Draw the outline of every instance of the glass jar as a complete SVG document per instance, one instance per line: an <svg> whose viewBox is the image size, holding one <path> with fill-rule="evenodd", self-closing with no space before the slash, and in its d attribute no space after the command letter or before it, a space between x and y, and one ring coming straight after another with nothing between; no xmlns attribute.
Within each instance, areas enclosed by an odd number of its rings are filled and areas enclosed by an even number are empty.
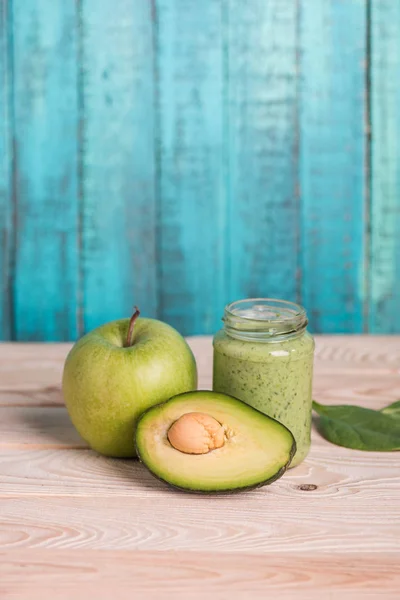
<svg viewBox="0 0 400 600"><path fill-rule="evenodd" d="M226 306L223 319L224 327L214 336L214 360L213 389L235 397L283 423L292 433L296 439L297 451L290 466L297 466L307 455L310 447L312 400L312 380L314 349L314 340L307 330L307 316L305 310L299 305L287 301L264 298L241 300Z"/></svg>

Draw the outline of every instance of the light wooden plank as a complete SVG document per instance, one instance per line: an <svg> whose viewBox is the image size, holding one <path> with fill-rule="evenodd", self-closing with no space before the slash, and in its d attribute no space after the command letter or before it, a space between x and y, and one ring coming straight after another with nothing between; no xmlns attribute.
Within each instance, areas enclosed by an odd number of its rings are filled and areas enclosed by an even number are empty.
<svg viewBox="0 0 400 600"><path fill-rule="evenodd" d="M13 129L12 116L12 76L10 44L11 38L11 33L9 25L10 19L10 7L9 2L5 0L0 4L0 340L10 339L13 332L12 293L12 274L14 243L13 218L13 188L12 157L13 153L12 142Z"/></svg>
<svg viewBox="0 0 400 600"><path fill-rule="evenodd" d="M400 344L398 338L391 336L316 336L316 356L314 378L314 389L320 399L348 398L348 401L370 402L377 408L400 397L399 389L400 375ZM60 389L63 363L72 344L0 344L0 405L17 406L42 406L63 404ZM199 374L199 389L210 389L212 385L212 337L199 337L187 338L196 358Z"/></svg>
<svg viewBox="0 0 400 600"><path fill-rule="evenodd" d="M219 328L226 297L225 247L226 223L223 152L223 54L222 50L223 0L209 0L205 3L194 0L155 0L157 25L156 30L159 126L159 188L160 208L159 239L160 317L173 325L183 334L211 333Z"/></svg>
<svg viewBox="0 0 400 600"><path fill-rule="evenodd" d="M392 369L400 364L400 337L391 335L315 335L317 362L327 368L334 368L338 365L344 368L355 369L367 367L371 370L385 368ZM24 343L0 343L0 386L6 373L24 371L24 379L19 381L19 389L26 389L26 382L30 387L35 379L35 374L46 382L54 383L61 374L63 363L72 345L71 343L50 343L46 344ZM200 372L212 354L212 336L195 336L186 338L194 353L200 365ZM18 385L16 377L13 384Z"/></svg>
<svg viewBox="0 0 400 600"><path fill-rule="evenodd" d="M365 369L361 374L359 369L354 370L332 369L321 368L321 364L318 361L313 383L314 397L320 401L332 403L349 403L380 408L400 398L400 372L396 370L390 371L386 369L380 371ZM59 378L54 386L41 385L43 380L41 376L38 388L18 390L17 385L8 388L6 380L2 382L5 389L0 386L0 406L20 407L27 406L45 407L50 406L60 406L64 404ZM199 389L212 389L212 358L210 352L207 357L201 360L201 368L199 380Z"/></svg>
<svg viewBox="0 0 400 600"><path fill-rule="evenodd" d="M36 405L30 403L26 404L0 404L0 447L17 449L32 448L42 449L49 448L86 448L89 446L79 437L70 420L66 409L62 404ZM329 404L336 404L351 403L362 406L379 409L390 403L392 399L380 399L375 393L369 398L345 396L342 389L338 395L323 395ZM329 444L314 431L313 444L315 448ZM320 396L315 394L316 400L324 400ZM351 455L355 456L354 450Z"/></svg>
<svg viewBox="0 0 400 600"><path fill-rule="evenodd" d="M0 405L45 405L62 404L61 391L61 382L63 366L66 356L71 348L71 344L0 344ZM211 338L194 337L188 339L197 361L199 372L199 385L203 390L211 387L211 369L212 349Z"/></svg>
<svg viewBox="0 0 400 600"><path fill-rule="evenodd" d="M81 10L81 67L80 80L83 110L82 119L82 156L83 230L82 247L83 319L85 332L111 319L131 316L134 303L139 306L143 315L156 316L157 306L155 247L155 200L153 49L152 3L147 0L84 0Z"/></svg>
<svg viewBox="0 0 400 600"><path fill-rule="evenodd" d="M385 371L353 370L348 371L332 369L320 369L318 362L313 382L313 392L314 398L323 403L336 404L353 404L368 407L375 409L379 409L400 399L400 371L391 372Z"/></svg>
<svg viewBox="0 0 400 600"><path fill-rule="evenodd" d="M371 227L370 304L369 325L371 332L400 332L400 324L398 312L400 300L400 250L399 235L400 225L399 192L400 187L399 144L400 118L399 114L400 96L400 40L398 26L400 19L400 3L389 0L371 0L371 62L370 66L371 86L371 124L372 130L371 163Z"/></svg>
<svg viewBox="0 0 400 600"><path fill-rule="evenodd" d="M368 551L396 553L400 559L400 527L399 480L393 482L389 476L375 479L363 491L361 482L362 470L357 482L337 475L336 486L325 487L322 479L319 487L306 486L299 477L299 486L278 487L273 485L248 494L208 497L165 490L158 481L131 482L142 493L135 496L44 496L19 495L0 498L1 519L0 526L0 551L31 548L52 549L153 550L238 552L255 552L264 554L313 552L315 556L322 552L361 553ZM154 486L154 492L149 494L148 485ZM317 468L313 477L318 477Z"/></svg>
<svg viewBox="0 0 400 600"><path fill-rule="evenodd" d="M50 345L40 346L28 345L0 345L0 445L4 448L76 448L86 447L75 431L64 408L60 385L63 362L70 345ZM331 404L349 403L379 409L398 399L400 395L400 346L397 338L375 337L323 336L317 339L317 352L314 381L314 396L317 400ZM199 367L199 389L212 389L212 346L210 337L188 338ZM315 433L313 443L314 448L324 447L327 443Z"/></svg>
<svg viewBox="0 0 400 600"><path fill-rule="evenodd" d="M171 500L171 493L165 485L156 481L138 461L106 458L90 450L64 448L48 449L44 443L41 449L25 449L21 444L13 448L0 444L0 497L34 496L77 497L102 497L159 498L161 510ZM351 513L353 500L349 491L356 492L360 501L374 501L379 498L379 488L385 489L385 500L394 503L400 492L400 475L398 471L398 453L370 453L350 451L330 445L313 432L313 448L305 463L289 471L271 487L246 493L247 506L251 507L267 495L271 500L279 504L281 496L285 496L287 504L283 509L284 514L297 504L305 491L300 486L317 486L308 500L314 505L328 500L336 501L336 507L332 514L332 518ZM205 500L206 505L215 500Z"/></svg>
<svg viewBox="0 0 400 600"><path fill-rule="evenodd" d="M266 296L297 300L298 237L299 213L296 185L296 151L297 147L296 126L296 34L297 12L296 3L291 0L255 0L249 2L230 0L228 20L228 137L226 141L229 164L229 213L230 299Z"/></svg>
<svg viewBox="0 0 400 600"><path fill-rule="evenodd" d="M78 146L77 56L77 3L73 0L14 0L13 5L13 39L16 185L17 207L16 271L15 276L15 329L17 340L68 340L77 336L78 289Z"/></svg>
<svg viewBox="0 0 400 600"><path fill-rule="evenodd" d="M54 552L39 549L1 553L0 570L1 577L0 591L16 600L46 600L54 597L55 592L58 600L69 600L74 597L94 598L98 600L123 599L134 596L157 600L171 597L184 600L199 600L205 597L221 600L278 598L282 600L319 600L326 597L332 600L397 599L400 580L397 557L385 554L325 554L317 556L274 555L217 553L212 551L206 553L166 552L121 552L65 550Z"/></svg>
<svg viewBox="0 0 400 600"><path fill-rule="evenodd" d="M53 389L60 388L63 363L72 344L29 344L17 343L15 344L0 344L0 398L7 393L14 394L19 397L25 393L53 393Z"/></svg>
<svg viewBox="0 0 400 600"><path fill-rule="evenodd" d="M308 311L312 330L316 332L362 332L364 327L365 275L365 237L367 226L365 219L366 174L365 169L366 146L365 113L366 95L365 91L366 69L366 0L343 2L328 0L318 2L300 1L300 60L299 64L300 114L299 179L302 209L301 242L302 249L301 280L301 299Z"/></svg>
<svg viewBox="0 0 400 600"><path fill-rule="evenodd" d="M45 386L38 389L17 391L16 389L10 389L2 390L0 387L0 406L18 407L31 406L41 407L56 406L63 406L64 402L60 384L56 386Z"/></svg>
<svg viewBox="0 0 400 600"><path fill-rule="evenodd" d="M69 599L73 595L125 598L128 593L155 598L170 595L187 599L211 595L215 598L265 598L265 594L279 598L303 597L312 600L326 597L355 599L380 597L397 599L399 582L400 536L400 473L398 467L398 453L365 453L332 446L313 431L312 451L305 462L272 485L240 495L206 497L173 491L151 477L138 461L106 459L85 448L73 430L64 407L40 405L46 399L45 384L59 376L69 345L0 344L0 380L4 394L9 380L15 393L21 395L21 405L0 406L0 595L24 599L29 589L31 598L53 597L55 588ZM399 388L399 337L324 336L317 338L316 392L331 403L340 403L348 393L356 402L378 407L393 399ZM199 360L201 377L210 378L212 349L210 337L188 340ZM25 406L23 398L32 394L39 403ZM22 386L18 389L17 367Z"/></svg>
<svg viewBox="0 0 400 600"><path fill-rule="evenodd" d="M87 444L82 440L72 425L65 407L61 406L32 407L27 406L0 406L0 447L25 449L44 448L86 448Z"/></svg>

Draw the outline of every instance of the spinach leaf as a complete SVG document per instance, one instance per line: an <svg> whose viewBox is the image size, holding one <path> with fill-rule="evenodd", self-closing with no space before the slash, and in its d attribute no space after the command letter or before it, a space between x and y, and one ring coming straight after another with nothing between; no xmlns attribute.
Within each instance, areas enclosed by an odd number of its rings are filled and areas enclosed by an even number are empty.
<svg viewBox="0 0 400 600"><path fill-rule="evenodd" d="M400 420L400 399L392 404L382 409L381 412L392 417L399 418Z"/></svg>
<svg viewBox="0 0 400 600"><path fill-rule="evenodd" d="M340 446L367 451L389 451L400 450L400 420L382 412L351 405L328 406L322 405L314 401L313 408L319 415L319 432L329 441Z"/></svg>

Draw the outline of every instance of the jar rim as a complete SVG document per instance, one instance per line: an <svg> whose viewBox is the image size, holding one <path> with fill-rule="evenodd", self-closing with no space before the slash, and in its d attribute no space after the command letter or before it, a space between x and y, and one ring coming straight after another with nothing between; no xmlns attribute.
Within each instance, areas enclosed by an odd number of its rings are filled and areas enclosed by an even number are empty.
<svg viewBox="0 0 400 600"><path fill-rule="evenodd" d="M236 301L226 305L223 319L226 332L232 337L247 340L268 339L291 335L297 335L305 330L308 322L306 311L302 306L286 300L270 298L249 298Z"/></svg>
<svg viewBox="0 0 400 600"><path fill-rule="evenodd" d="M272 305L278 305L286 308L292 310L292 314L281 319L277 318L274 319L275 322L280 321L286 321L295 317L306 316L306 310L301 305L287 300L264 297L258 297L256 298L251 298L238 300L226 305L225 312L226 312L235 316L239 316L244 319L253 320L266 321L266 319L257 319L257 317L251 317L244 315L240 315L234 311L235 308L242 304L250 303L257 304L265 303L265 306Z"/></svg>

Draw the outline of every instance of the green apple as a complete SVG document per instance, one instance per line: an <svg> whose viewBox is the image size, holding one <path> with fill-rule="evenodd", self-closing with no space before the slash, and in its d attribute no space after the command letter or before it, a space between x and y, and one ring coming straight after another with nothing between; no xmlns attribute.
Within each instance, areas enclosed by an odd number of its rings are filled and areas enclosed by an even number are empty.
<svg viewBox="0 0 400 600"><path fill-rule="evenodd" d="M62 385L65 402L71 419L78 432L98 453L113 457L132 457L136 455L134 439L135 424L143 411L178 394L197 389L197 374L196 365L192 352L183 337L169 325L157 320L138 317L140 311L136 310L132 318L114 321L97 328L80 339L72 348L65 362Z"/></svg>

